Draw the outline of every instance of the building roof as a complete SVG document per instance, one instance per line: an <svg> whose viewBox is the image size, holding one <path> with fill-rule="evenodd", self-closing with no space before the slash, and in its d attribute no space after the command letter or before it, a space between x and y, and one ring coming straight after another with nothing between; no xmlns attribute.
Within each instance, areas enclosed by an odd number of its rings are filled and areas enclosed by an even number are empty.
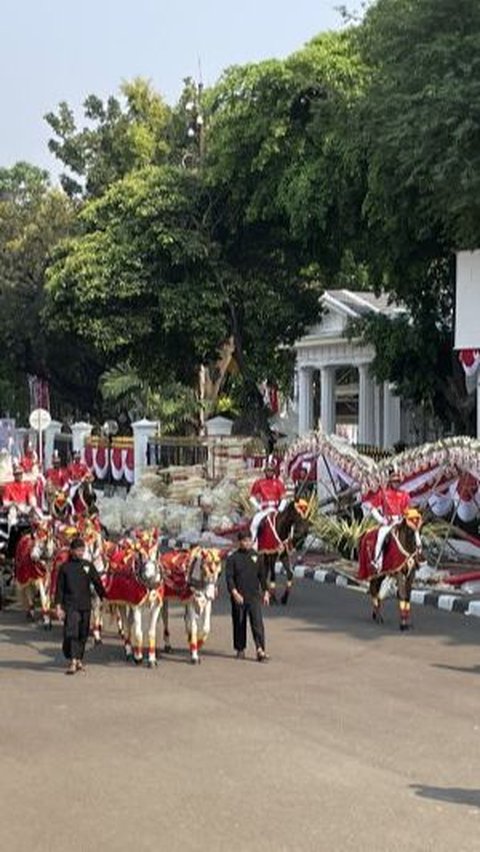
<svg viewBox="0 0 480 852"><path fill-rule="evenodd" d="M406 311L401 305L390 300L390 297L386 294L377 295L371 291L353 291L345 289L337 290L326 290L321 298L321 303L326 307L334 310L353 318L360 318L373 313L380 313L386 316L393 316Z"/></svg>

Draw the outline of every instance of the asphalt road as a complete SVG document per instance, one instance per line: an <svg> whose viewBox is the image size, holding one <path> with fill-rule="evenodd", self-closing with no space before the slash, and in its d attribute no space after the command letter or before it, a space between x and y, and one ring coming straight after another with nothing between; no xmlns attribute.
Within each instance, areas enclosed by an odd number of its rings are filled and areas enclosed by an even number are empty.
<svg viewBox="0 0 480 852"><path fill-rule="evenodd" d="M366 599L356 592L300 581L290 607L273 609L266 614L269 664L232 660L229 615L225 599L217 602L212 635L200 667L191 667L184 649L164 659L154 672L125 665L118 640L111 634L102 648L88 651L88 674L64 677L59 628L45 635L40 628L27 626L18 610L0 613L0 850L19 852L62 852L174 850L321 850L325 852L411 852L480 850L479 709L480 671L479 620L414 607L415 630L407 636L398 632L393 604L388 606L388 623L381 628L369 622ZM172 621L174 644L183 649L183 627L179 611Z"/></svg>

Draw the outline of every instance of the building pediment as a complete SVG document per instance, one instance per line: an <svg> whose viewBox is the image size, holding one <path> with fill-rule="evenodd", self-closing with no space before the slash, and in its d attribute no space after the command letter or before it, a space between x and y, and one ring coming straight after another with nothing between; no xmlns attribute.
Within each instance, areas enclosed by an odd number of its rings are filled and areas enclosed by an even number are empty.
<svg viewBox="0 0 480 852"><path fill-rule="evenodd" d="M325 291L320 300L323 313L319 322L309 328L304 336L296 345L298 349L314 343L326 343L333 338L337 339L346 337L350 322L380 313L386 316L393 316L403 312L402 308L394 303L390 303L387 295L377 296L372 292L366 291L353 291L343 289Z"/></svg>
<svg viewBox="0 0 480 852"><path fill-rule="evenodd" d="M327 309L324 313L320 322L309 329L304 339L313 339L333 337L343 337L347 331L348 321L348 317L341 313L331 309Z"/></svg>

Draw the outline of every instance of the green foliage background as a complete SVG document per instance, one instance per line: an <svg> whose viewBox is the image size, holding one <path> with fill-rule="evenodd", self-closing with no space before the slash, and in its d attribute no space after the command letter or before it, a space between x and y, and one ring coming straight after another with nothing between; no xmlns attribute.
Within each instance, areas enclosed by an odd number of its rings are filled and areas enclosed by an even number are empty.
<svg viewBox="0 0 480 852"><path fill-rule="evenodd" d="M0 171L0 332L7 358L0 375L0 405L4 411L25 409L25 373L33 372L51 380L57 410L102 414L114 404L102 374L115 378L116 369L140 381L146 411L153 400L179 398L184 427L198 415L197 375L201 363L215 367L219 347L230 337L235 342L234 369L227 371L224 386L232 411L261 410L256 384L267 377L288 389L292 374L291 344L319 315L319 297L325 287L382 290L406 305L410 316L389 324L379 316L356 331L376 345L376 376L394 383L403 396L449 427L467 433L472 427L473 402L465 394L463 378L453 351L454 251L480 246L480 4L475 0L376 0L362 17L339 32L321 33L290 57L228 68L208 91L188 79L178 103L170 107L145 79L132 80L104 101L92 93L84 103L83 126L66 101L45 117L52 131L49 148L64 166L60 188L52 187L46 173L24 162Z"/></svg>

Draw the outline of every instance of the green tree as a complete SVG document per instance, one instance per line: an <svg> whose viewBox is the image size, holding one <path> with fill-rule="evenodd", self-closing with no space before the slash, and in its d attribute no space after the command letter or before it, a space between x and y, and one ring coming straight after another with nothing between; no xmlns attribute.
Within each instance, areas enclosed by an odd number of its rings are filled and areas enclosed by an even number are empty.
<svg viewBox="0 0 480 852"><path fill-rule="evenodd" d="M69 171L61 175L61 184L70 196L81 195L98 197L113 183L133 170L150 165L160 165L166 161L169 150L168 133L171 111L149 82L140 77L122 84L120 89L122 98L109 97L106 102L91 93L83 103L85 124L80 130L77 126L73 109L65 102L61 102L56 113L50 112L44 117L56 136L48 141L50 150L64 165Z"/></svg>
<svg viewBox="0 0 480 852"><path fill-rule="evenodd" d="M234 361L240 373L250 409L258 381L270 376L287 384L291 371L291 355L288 348L317 314L323 269L355 267L352 248L345 266L339 239L331 237L343 215L352 220L353 205L346 201L338 205L338 186L350 189L340 154L341 132L334 133L335 115L347 113L353 93L360 89L361 69L357 53L351 59L350 35L321 37L287 62L269 62L229 70L212 90L204 93L188 79L178 105L171 113L168 134L171 160L190 168L159 167L106 172L98 183L99 199L87 203L80 216L81 233L60 248L51 271L49 311L55 326L76 331L110 358L127 359L144 379L163 370L182 381L195 382L200 364L211 363L218 373L217 349L232 339ZM202 139L193 156L186 141L187 124L194 113L203 115ZM69 131L75 157L83 151L83 137ZM95 151L88 169L93 173L92 163L104 164ZM334 163L339 184L331 186ZM109 144L103 147L111 163ZM222 386L212 381L216 394ZM233 383L238 396L241 382ZM228 365L221 362L224 376Z"/></svg>
<svg viewBox="0 0 480 852"><path fill-rule="evenodd" d="M361 35L363 52L372 71L363 116L369 155L369 193L367 202L371 223L381 221L387 212L392 231L404 222L400 233L405 234L410 223L415 228L417 238L439 233L448 246L471 248L480 244L480 7L476 0L415 0L377 0L366 16Z"/></svg>
<svg viewBox="0 0 480 852"><path fill-rule="evenodd" d="M48 311L52 327L65 333L77 333L113 361L127 360L146 379L156 379L159 375L193 383L199 363L212 357L227 333L222 296L215 281L214 252L201 218L202 191L197 175L183 169L152 166L132 173L112 185L101 198L87 202L79 215L81 233L60 245L49 274L49 291Z"/></svg>
<svg viewBox="0 0 480 852"><path fill-rule="evenodd" d="M376 0L358 31L358 43L369 72L363 98L357 103L355 140L364 152L366 183L360 241L372 284L406 303L412 317L407 327L379 329L382 320L373 320L365 335L377 345L376 374L394 381L407 398L423 405L446 424L468 432L471 427L472 402L466 396L463 376L453 351L454 250L478 245L480 238L479 211L480 139L479 102L480 84L480 8L474 0L446 1L439 4L429 0Z"/></svg>
<svg viewBox="0 0 480 852"><path fill-rule="evenodd" d="M94 405L97 379L104 366L90 348L70 336L51 334L46 330L43 318L45 272L55 246L75 228L75 207L62 191L51 187L47 173L27 163L18 163L10 169L0 169L0 333L8 369L3 371L0 386L0 404L3 411L9 410L24 416L28 409L27 374L36 374L50 382L53 397L58 413L66 404L70 409L91 410Z"/></svg>
<svg viewBox="0 0 480 852"><path fill-rule="evenodd" d="M220 219L232 242L238 238L241 244L244 232L248 241L258 228L261 242L268 231L284 253L289 252L296 270L315 262L332 275L341 267L344 243L348 235L352 243L359 211L359 169L348 143L350 116L355 102L361 95L365 73L354 30L319 35L302 50L283 61L275 60L229 69L208 95L209 115L207 142L208 180L221 199L220 209L229 215Z"/></svg>

